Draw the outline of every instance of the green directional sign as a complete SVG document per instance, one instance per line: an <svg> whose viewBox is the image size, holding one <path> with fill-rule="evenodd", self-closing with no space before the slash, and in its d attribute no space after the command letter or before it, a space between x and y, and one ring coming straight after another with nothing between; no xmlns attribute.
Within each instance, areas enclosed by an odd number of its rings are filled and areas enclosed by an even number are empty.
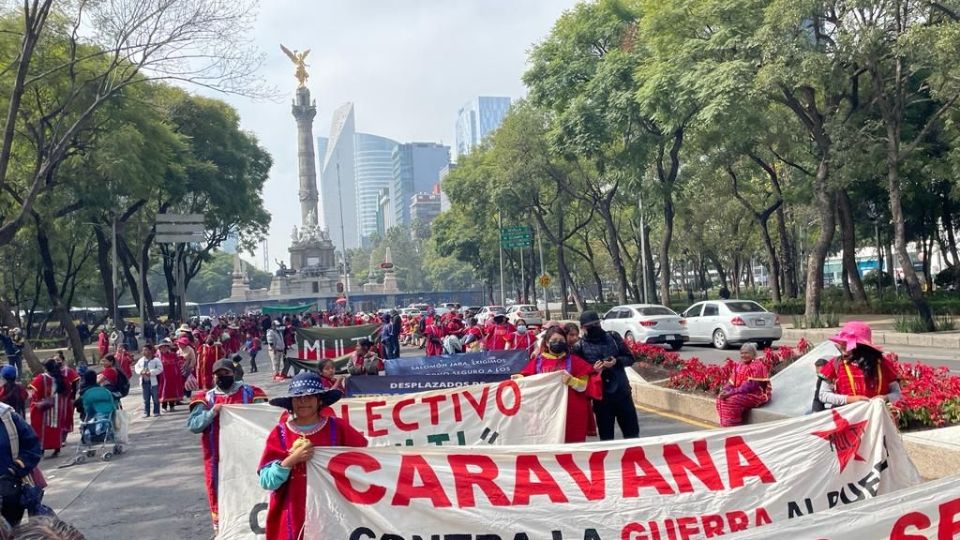
<svg viewBox="0 0 960 540"><path fill-rule="evenodd" d="M501 246L505 249L527 248L532 247L533 234L529 226L512 226L510 227L504 227L500 229Z"/></svg>

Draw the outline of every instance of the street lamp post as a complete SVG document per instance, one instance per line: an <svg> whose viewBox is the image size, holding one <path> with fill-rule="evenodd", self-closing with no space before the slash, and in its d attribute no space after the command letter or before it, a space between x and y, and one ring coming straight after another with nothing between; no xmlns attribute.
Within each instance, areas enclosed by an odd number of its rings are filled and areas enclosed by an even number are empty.
<svg viewBox="0 0 960 540"><path fill-rule="evenodd" d="M343 217L343 212L342 191L340 174L339 153L338 154L338 160L336 166L337 178L339 211L340 215L341 239L341 245L343 264L342 266L343 270L344 295L345 303L344 307L346 312L350 312L349 287L349 278L347 264L347 256L345 244L345 229Z"/></svg>
<svg viewBox="0 0 960 540"><path fill-rule="evenodd" d="M113 312L113 324L115 328L119 328L119 313L117 289L118 287L118 268L117 261L118 257L117 238L117 229L116 216L112 216L112 239L111 243L112 247L112 290Z"/></svg>

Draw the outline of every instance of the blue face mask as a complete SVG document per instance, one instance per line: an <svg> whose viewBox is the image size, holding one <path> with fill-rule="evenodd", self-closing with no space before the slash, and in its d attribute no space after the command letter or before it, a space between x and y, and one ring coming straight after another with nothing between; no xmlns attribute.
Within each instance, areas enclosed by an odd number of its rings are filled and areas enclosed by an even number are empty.
<svg viewBox="0 0 960 540"><path fill-rule="evenodd" d="M518 325L517 327L517 331L521 333L525 332L527 331L527 327L524 325Z"/></svg>

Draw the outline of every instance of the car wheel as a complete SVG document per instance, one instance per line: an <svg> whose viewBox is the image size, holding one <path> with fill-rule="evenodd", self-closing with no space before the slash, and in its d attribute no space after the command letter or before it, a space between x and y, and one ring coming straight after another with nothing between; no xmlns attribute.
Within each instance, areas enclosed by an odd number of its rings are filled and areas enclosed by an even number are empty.
<svg viewBox="0 0 960 540"><path fill-rule="evenodd" d="M679 351L681 350L683 346L683 342L681 341L675 341L670 343L671 349L674 351Z"/></svg>
<svg viewBox="0 0 960 540"><path fill-rule="evenodd" d="M624 337L624 341L631 342L635 342L635 339L632 332L628 331L625 335Z"/></svg>
<svg viewBox="0 0 960 540"><path fill-rule="evenodd" d="M768 349L772 347L772 340L763 340L759 342L758 343L758 347L761 349Z"/></svg>
<svg viewBox="0 0 960 540"><path fill-rule="evenodd" d="M713 346L717 349L726 349L728 345L727 338L725 334L722 329L716 329L713 334Z"/></svg>

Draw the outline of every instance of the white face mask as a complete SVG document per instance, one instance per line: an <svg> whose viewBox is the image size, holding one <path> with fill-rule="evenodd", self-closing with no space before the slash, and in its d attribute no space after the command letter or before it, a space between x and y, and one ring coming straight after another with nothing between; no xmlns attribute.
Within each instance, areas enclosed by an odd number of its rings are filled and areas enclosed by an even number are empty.
<svg viewBox="0 0 960 540"><path fill-rule="evenodd" d="M517 327L517 331L523 333L521 332L526 332L527 328L525 325L518 325Z"/></svg>

